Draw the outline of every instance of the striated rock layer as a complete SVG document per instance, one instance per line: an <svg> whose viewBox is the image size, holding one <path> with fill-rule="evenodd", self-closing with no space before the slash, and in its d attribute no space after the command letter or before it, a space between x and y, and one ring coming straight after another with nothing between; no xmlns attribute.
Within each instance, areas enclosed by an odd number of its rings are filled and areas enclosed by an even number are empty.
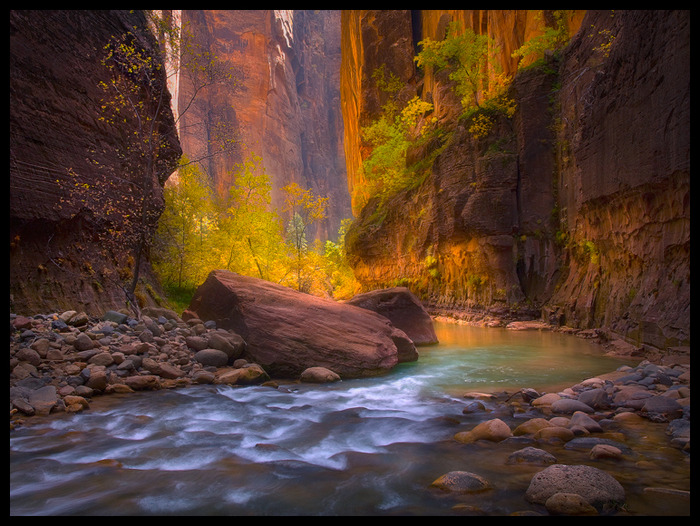
<svg viewBox="0 0 700 526"><path fill-rule="evenodd" d="M124 294L118 284L133 264L126 257L129 248L115 242L111 232L125 230L125 216L136 213L131 199L133 188L142 185L141 170L146 168L121 155L136 124L130 121L122 126L109 126L99 118L104 115L100 106L104 93L99 83L108 79L108 70L101 62L111 38L131 32L135 35L136 45L158 61L158 48L141 11L40 11L10 11L10 282L11 308L18 313L50 312L62 308L79 308L95 314L124 306ZM173 170L181 153L172 114L165 110L157 124L163 147L150 185L153 209L162 204L162 186ZM149 87L158 87L166 81L160 70ZM139 101L146 105L159 103L142 93ZM145 227L154 229L157 217L153 216Z"/></svg>
<svg viewBox="0 0 700 526"><path fill-rule="evenodd" d="M455 19L487 33L508 49L517 48L533 28L521 12L425 12L347 12L343 38L344 64L359 70L345 76L341 89L346 129L348 172L351 188L361 180L357 170L364 154L357 131L373 119L379 107L367 76L382 61L413 90L436 105L436 113L448 134L410 152L411 162L437 154L428 177L420 187L397 194L384 205L372 200L358 212L358 219L345 240L357 278L369 289L403 284L440 308L472 308L482 311L524 311L556 323L585 328L605 327L635 343L662 348L689 345L689 236L689 13L685 11L591 11L571 17L580 28L560 55L518 73L508 94L518 103L515 117L497 121L487 138L474 139L464 123L454 120L458 111L444 82L428 75L420 79L413 70L402 74L413 44L426 36L428 29ZM392 40L394 32L383 27L398 27L397 16L414 31L412 39Z"/></svg>

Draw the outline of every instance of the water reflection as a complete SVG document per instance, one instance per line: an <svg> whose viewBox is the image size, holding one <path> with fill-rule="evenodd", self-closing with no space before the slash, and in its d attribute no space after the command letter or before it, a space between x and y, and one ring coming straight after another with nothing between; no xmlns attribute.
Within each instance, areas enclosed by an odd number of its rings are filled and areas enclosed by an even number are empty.
<svg viewBox="0 0 700 526"><path fill-rule="evenodd" d="M479 327L436 322L436 331L441 345L430 348L421 348L421 367L432 367L436 369L436 381L445 389L469 388L489 392L527 387L548 391L569 386L586 378L614 370L619 366L637 362L604 356L601 347L586 340L560 333L545 331L515 331L499 328L486 329Z"/></svg>

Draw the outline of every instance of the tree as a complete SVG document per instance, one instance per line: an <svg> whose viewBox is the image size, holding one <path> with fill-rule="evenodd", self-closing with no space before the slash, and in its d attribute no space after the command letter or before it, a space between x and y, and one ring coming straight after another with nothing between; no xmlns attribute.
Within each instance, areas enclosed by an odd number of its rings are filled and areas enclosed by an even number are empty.
<svg viewBox="0 0 700 526"><path fill-rule="evenodd" d="M104 249L123 261L117 265L130 270L119 273L117 281L124 291L127 303L139 317L139 307L135 294L144 263L150 250L157 223L165 205L160 190L176 165L181 153L175 131L176 122L191 105L192 100L205 89L217 84L236 86L236 75L210 54L197 52L188 33L168 23L169 19L160 12L144 11L150 29L135 27L122 34L113 36L103 50L104 78L98 83L104 94L100 102L100 122L112 128L112 135L120 138L117 150L118 164L107 166L96 161L95 177L88 178L69 169L68 200L80 203L82 212L93 216L96 223L104 225L100 241ZM189 78L193 87L192 98L173 116L167 78L177 76ZM219 149L209 149L210 156L234 147L235 138L225 134L217 138Z"/></svg>
<svg viewBox="0 0 700 526"><path fill-rule="evenodd" d="M487 136L491 131L497 115L502 115L509 119L514 115L517 103L507 95L507 89L511 81L510 77L502 73L499 62L496 55L499 49L495 42L487 36L477 34L469 28L461 29L459 23L454 22L449 25L445 39L438 41L427 39L420 42L421 50L415 58L418 67L432 67L438 71L444 70L449 72L449 79L453 81L455 92L460 99L463 111L463 116L472 119L468 129L473 136L479 138Z"/></svg>
<svg viewBox="0 0 700 526"><path fill-rule="evenodd" d="M488 84L490 73L487 66L494 66L497 62L489 59L497 49L494 41L486 35L480 35L468 28L462 29L459 23L453 21L448 27L445 39L437 41L428 38L418 42L422 49L415 58L418 67L432 67L438 71L443 70L449 71L449 79L455 82L455 92L460 98L462 105L465 110L471 106L480 107L480 93Z"/></svg>
<svg viewBox="0 0 700 526"><path fill-rule="evenodd" d="M368 192L370 196L379 194L390 195L410 184L411 173L407 170L406 161L406 153L417 136L423 136L428 128L424 126L419 131L415 128L424 115L432 111L433 105L414 96L400 111L393 104L385 107L381 116L370 125L362 129L362 135L365 142L371 149L370 153L363 162L362 167L364 175L368 185Z"/></svg>
<svg viewBox="0 0 700 526"><path fill-rule="evenodd" d="M252 154L243 162L235 165L233 171L233 183L229 190L229 196L220 208L218 219L218 227L214 235L213 251L219 254L218 259L219 268L224 268L248 275L256 275L262 279L278 281L284 276L279 274L278 264L284 257L284 245L279 215L270 207L272 184L259 156Z"/></svg>
<svg viewBox="0 0 700 526"><path fill-rule="evenodd" d="M101 210L92 210L99 215L120 214L122 227L112 232L111 242L130 252L134 258L130 283L123 287L129 305L139 314L135 293L140 274L142 261L146 254L159 216L163 209L163 202L155 191L157 185L162 184L169 173L161 164L166 159L173 157L172 144L166 124L170 98L162 68L161 58L144 47L135 33L129 32L112 39L105 47L105 55L102 62L108 73L106 80L99 82L105 95L101 102L102 113L100 120L116 128L123 138L119 151L124 169L129 170L125 178L131 182L131 192L107 194L108 199Z"/></svg>
<svg viewBox="0 0 700 526"><path fill-rule="evenodd" d="M353 271L348 262L345 251L345 237L347 230L352 222L352 219L346 219L342 221L338 232L337 241L327 240L324 246L324 252L325 270L331 294L336 298L341 299L348 299L360 292L361 287L355 278Z"/></svg>
<svg viewBox="0 0 700 526"><path fill-rule="evenodd" d="M296 278L296 286L298 290L309 290L309 284L304 282L305 272L304 266L308 248L308 242L306 238L309 227L325 218L328 204L328 198L314 195L309 189L305 189L293 182L283 187L284 197L283 211L289 215L290 219L287 226L286 235L287 242L293 251L292 265Z"/></svg>
<svg viewBox="0 0 700 526"><path fill-rule="evenodd" d="M183 157L180 168L174 181L167 183L164 189L165 209L160 217L154 243L153 260L155 268L165 286L174 285L176 289L190 288L197 285L205 264L209 235L213 227L214 214L212 192L200 170Z"/></svg>
<svg viewBox="0 0 700 526"><path fill-rule="evenodd" d="M519 48L512 53L512 57L521 59L519 66L527 64L543 57L546 51L554 51L559 49L565 45L569 37L566 19L571 16L571 12L567 10L557 10L552 12L552 16L554 20L554 25L545 27L541 35L536 36L528 40ZM536 19L543 23L544 14L543 11L538 11L536 15Z"/></svg>

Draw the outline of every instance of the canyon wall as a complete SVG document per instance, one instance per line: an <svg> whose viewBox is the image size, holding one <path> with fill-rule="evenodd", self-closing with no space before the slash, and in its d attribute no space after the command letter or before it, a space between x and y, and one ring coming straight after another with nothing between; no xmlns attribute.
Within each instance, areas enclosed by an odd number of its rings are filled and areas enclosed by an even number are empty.
<svg viewBox="0 0 700 526"><path fill-rule="evenodd" d="M343 123L340 108L339 76L340 66L340 11L219 10L215 11L186 10L182 12L182 27L192 33L194 42L239 72L239 82L235 89L220 88L204 91L192 108L182 114L180 126L181 139L184 153L193 158L208 147L207 143L220 120L232 124L239 140L237 149L225 155L210 156L202 165L220 194L225 195L232 183L232 168L252 153L260 157L273 186L272 197L273 206L281 207L283 200L282 187L291 182L312 190L315 195L329 197L328 217L315 232L320 239L335 238L341 221L351 216L343 147ZM180 83L178 98L181 103L189 98L188 85Z"/></svg>
<svg viewBox="0 0 700 526"><path fill-rule="evenodd" d="M408 153L411 161L435 157L429 176L418 188L402 191L383 204L374 199L356 211L358 218L345 239L356 275L367 289L400 284L408 286L436 308L542 316L549 321L581 328L604 327L634 343L662 348L689 344L689 12L637 11L595 11L570 13L571 42L560 54L518 71L508 94L518 105L513 119L499 118L487 137L474 138L464 120L458 120L459 106L445 80L407 67L418 40L439 33L453 19L500 42L503 71L517 73L509 54L542 28L542 20L522 11L344 12L342 92L349 180L354 206L361 202L363 145L358 131L377 117L382 94L372 85L371 72L382 63L405 82L406 90L434 103L439 123L450 132ZM394 39L397 26L412 30Z"/></svg>
<svg viewBox="0 0 700 526"><path fill-rule="evenodd" d="M341 95L345 129L345 153L349 185L354 212L358 213L360 204L364 202L361 162L367 152L361 141L361 129L376 119L390 95L378 88L371 75L381 66L404 82L404 87L397 97L399 102L405 102L417 94L434 105L433 114L441 124L457 121L460 111L460 103L450 86L441 81L429 70L419 76L413 60L419 49L419 42L424 39L442 40L451 21L491 38L490 51L500 71L508 75L515 74L519 62L511 54L532 37L541 34L546 26L554 24L552 11L539 12L530 10L347 10L342 13L342 42ZM570 11L564 18L569 34L574 34L580 27L585 11Z"/></svg>
<svg viewBox="0 0 700 526"><path fill-rule="evenodd" d="M106 96L99 83L109 80L110 71L102 64L106 46L113 37L132 32L136 46L158 61L159 51L142 13L126 11L10 11L10 308L17 313L53 312L57 309L82 309L89 313L99 314L110 308L122 308L126 302L120 283L131 271L127 255L129 251L112 232L125 230L125 216L136 213L133 207L134 188L144 184L142 174L145 167L123 153L136 124L130 121L123 126L111 126L100 118L104 115L101 100ZM162 186L173 170L181 153L172 113L165 110L156 123L164 146L149 184L154 189L151 198L154 210L162 204ZM165 83L163 72L158 71L138 100L147 106L158 103L144 93ZM145 228L154 229L155 219L151 216ZM149 269L147 264L142 271L147 278ZM166 91L165 108L170 104Z"/></svg>

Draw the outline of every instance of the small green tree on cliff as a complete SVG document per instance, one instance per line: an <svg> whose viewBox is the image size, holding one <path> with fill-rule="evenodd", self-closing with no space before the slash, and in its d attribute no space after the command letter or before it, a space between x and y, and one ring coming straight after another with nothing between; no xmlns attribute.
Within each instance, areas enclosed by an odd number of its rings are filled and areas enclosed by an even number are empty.
<svg viewBox="0 0 700 526"><path fill-rule="evenodd" d="M473 119L469 131L476 137L486 136L494 123L494 114L502 114L509 118L513 116L516 106L515 102L506 96L505 91L511 79L502 73L497 55L500 50L494 40L485 35L481 35L468 28L461 28L460 23L454 22L449 25L444 39L437 41L428 38L419 42L421 50L414 59L419 67L432 68L436 71L447 70L449 79L454 82L454 89L461 102L464 116Z"/></svg>
<svg viewBox="0 0 700 526"><path fill-rule="evenodd" d="M401 106L397 101L397 94L404 87L404 83L390 71L387 75L384 64L371 73L378 89L389 95L380 115L370 124L362 128L361 132L364 143L370 148L370 154L363 160L362 167L368 197L379 195L386 197L411 184L411 174L406 165L406 154L416 136L422 136L427 128L425 116L432 111L433 105L416 96Z"/></svg>
<svg viewBox="0 0 700 526"><path fill-rule="evenodd" d="M455 92L459 97L465 109L472 105L480 107L480 92L488 80L489 49L494 47L494 42L485 35L480 35L468 28L462 29L458 23L454 22L448 26L446 37L442 40L425 39L418 43L422 49L415 58L418 67L433 67L436 71L443 70L449 71L449 79L455 82Z"/></svg>

